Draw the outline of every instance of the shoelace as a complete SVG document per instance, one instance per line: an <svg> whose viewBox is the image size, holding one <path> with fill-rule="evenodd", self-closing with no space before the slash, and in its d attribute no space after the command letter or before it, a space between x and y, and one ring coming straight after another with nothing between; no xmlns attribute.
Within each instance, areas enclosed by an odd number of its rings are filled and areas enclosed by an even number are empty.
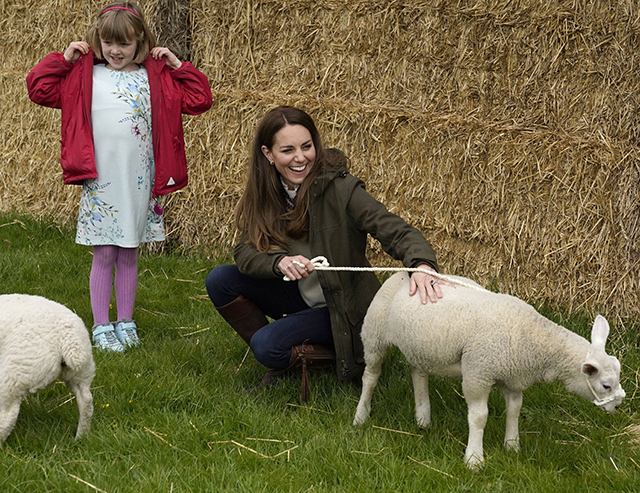
<svg viewBox="0 0 640 493"><path fill-rule="evenodd" d="M125 329L125 332L127 336L130 340L134 341L138 339L136 331L133 329Z"/></svg>
<svg viewBox="0 0 640 493"><path fill-rule="evenodd" d="M111 331L104 333L105 337L107 341L110 345L117 345L119 342L115 334L115 332Z"/></svg>

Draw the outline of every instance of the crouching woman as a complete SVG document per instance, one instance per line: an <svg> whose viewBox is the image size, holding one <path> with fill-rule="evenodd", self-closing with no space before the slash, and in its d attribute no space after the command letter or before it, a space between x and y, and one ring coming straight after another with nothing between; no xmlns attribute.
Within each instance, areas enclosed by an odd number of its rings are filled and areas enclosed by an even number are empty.
<svg viewBox="0 0 640 493"><path fill-rule="evenodd" d="M347 158L339 151L324 149L317 129L311 117L303 111L292 107L279 107L270 111L259 124L254 139L245 189L236 211L236 224L242 235L234 251L235 265L221 265L211 270L206 281L207 292L215 308L250 347L257 360L269 369L259 387L267 387L288 368L310 361L335 357L339 379L361 378L364 366L360 331L365 312L381 284L371 271L335 271L315 269L309 259L319 256L326 257L331 266L370 267L365 254L368 233L378 240L385 251L408 267L436 271L437 265L435 253L423 235L368 194L362 181L349 174L346 168ZM410 296L418 293L424 303L442 298L438 279L424 272L414 272L411 277ZM282 280L285 275L293 282ZM269 324L266 315L274 320Z"/></svg>

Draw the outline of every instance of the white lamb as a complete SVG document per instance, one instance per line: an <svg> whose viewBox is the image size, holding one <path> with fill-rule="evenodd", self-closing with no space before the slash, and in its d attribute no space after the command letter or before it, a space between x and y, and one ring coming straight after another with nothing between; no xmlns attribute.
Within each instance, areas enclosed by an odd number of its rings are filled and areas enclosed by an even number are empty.
<svg viewBox="0 0 640 493"><path fill-rule="evenodd" d="M88 332L82 320L66 307L43 297L17 294L0 295L0 444L6 439L15 425L23 397L29 392L33 393L51 384L59 377L65 382L68 389L75 395L79 410L79 422L76 434L76 439L89 431L93 407L90 385L95 374L95 366Z"/></svg>
<svg viewBox="0 0 640 493"><path fill-rule="evenodd" d="M500 387L506 402L506 430L504 442L507 449L519 450L518 419L522 403L522 392L535 382L561 380L567 390L591 401L611 414L618 408L625 394L619 383L620 364L616 358L605 353L605 343L610 330L607 321L598 314L593 325L590 343L582 337L548 320L523 301L512 296L461 286L454 288L442 285L443 299L422 305L418 296L409 297L409 276L401 271L386 281L373 300L365 318L362 330L366 367L363 377L363 387L353 424L362 424L369 415L372 395L380 374L383 360L389 347L397 346L411 365L418 426L425 427L430 423L430 405L428 393L428 374L461 379L464 396L468 406L469 435L465 458L469 469L478 469L483 464L483 434L488 414L488 399L492 385ZM457 277L461 281L478 286L474 281Z"/></svg>

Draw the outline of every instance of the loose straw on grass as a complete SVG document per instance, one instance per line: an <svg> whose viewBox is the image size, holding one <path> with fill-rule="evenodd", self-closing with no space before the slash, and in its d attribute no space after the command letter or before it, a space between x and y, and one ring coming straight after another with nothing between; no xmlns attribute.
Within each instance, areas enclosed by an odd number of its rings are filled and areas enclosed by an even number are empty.
<svg viewBox="0 0 640 493"><path fill-rule="evenodd" d="M626 475L624 472L619 469L614 460L613 457L609 457L610 460L612 464L616 470L617 472L621 472Z"/></svg>
<svg viewBox="0 0 640 493"><path fill-rule="evenodd" d="M290 452L298 447L298 444L274 455L270 456L261 453L234 440L224 440L226 441L207 442L210 448L212 443L219 444L231 443L243 449L253 453L257 455L258 457L272 460L282 455L287 454L287 462L290 458ZM255 439L247 438L247 440L268 441L272 442L287 443L294 443L287 441L272 440L260 439Z"/></svg>
<svg viewBox="0 0 640 493"><path fill-rule="evenodd" d="M47 410L48 413L52 412L53 410L57 409L74 400L75 400L75 395L74 395L70 393L67 397L63 398L63 402L50 409ZM104 385L102 386L94 387L89 390L93 391L104 387ZM56 382L59 383L63 384L63 382Z"/></svg>
<svg viewBox="0 0 640 493"><path fill-rule="evenodd" d="M289 440L269 439L246 437L245 440L254 441L268 442L277 443L295 443Z"/></svg>
<svg viewBox="0 0 640 493"><path fill-rule="evenodd" d="M143 307L138 306L136 309L144 311L154 316L168 316L168 314L166 313L160 312L156 312L146 309Z"/></svg>
<svg viewBox="0 0 640 493"><path fill-rule="evenodd" d="M180 333L181 337L187 337L193 335L210 330L210 327L206 327L208 328L205 328L198 330L185 334L181 334Z"/></svg>
<svg viewBox="0 0 640 493"><path fill-rule="evenodd" d="M450 430L447 429L447 434L458 443L464 447L467 445L458 438L451 433Z"/></svg>
<svg viewBox="0 0 640 493"><path fill-rule="evenodd" d="M315 408L307 406L303 406L291 403L287 403L287 406L296 407L308 410L327 414L332 415L335 413L331 412Z"/></svg>
<svg viewBox="0 0 640 493"><path fill-rule="evenodd" d="M236 441L234 440L226 440L228 441L224 441L208 442L211 443L222 444L229 443L233 444L241 448L249 451L257 455L262 458L267 459L272 459L272 458L261 453Z"/></svg>
<svg viewBox="0 0 640 493"><path fill-rule="evenodd" d="M8 223L2 224L1 223L0 228L2 227L9 226L16 224L19 224L22 228L26 230L26 226L25 225L23 222L16 219L16 220L13 221Z"/></svg>
<svg viewBox="0 0 640 493"><path fill-rule="evenodd" d="M397 430L381 427L372 424L372 428L378 429L395 433L407 435L422 438L422 435L412 433L399 430Z"/></svg>
<svg viewBox="0 0 640 493"><path fill-rule="evenodd" d="M458 480L460 478L458 478L438 469L431 466L423 462L413 458L411 456L407 456L409 459L418 464L428 468L439 473L451 478L454 479Z"/></svg>
<svg viewBox="0 0 640 493"><path fill-rule="evenodd" d="M238 373L243 365L250 352L250 348L247 348L245 352L241 362L237 368L236 371L236 373Z"/></svg>
<svg viewBox="0 0 640 493"><path fill-rule="evenodd" d="M94 490L101 493L107 493L107 492L84 480L72 474L68 473L69 476L82 483L88 486Z"/></svg>
<svg viewBox="0 0 640 493"><path fill-rule="evenodd" d="M146 427L144 427L144 430L151 434L162 441L163 442L168 445L172 448L174 448L174 446L170 443L158 433L153 431Z"/></svg>

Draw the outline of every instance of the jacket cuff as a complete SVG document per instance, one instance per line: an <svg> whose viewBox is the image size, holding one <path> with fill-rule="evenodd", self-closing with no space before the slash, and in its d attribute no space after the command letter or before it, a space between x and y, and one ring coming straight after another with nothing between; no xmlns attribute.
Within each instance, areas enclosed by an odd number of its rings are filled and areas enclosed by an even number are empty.
<svg viewBox="0 0 640 493"><path fill-rule="evenodd" d="M74 66L72 65L76 62L70 62L66 60L63 53L57 52L53 52L53 56L54 56L62 63L69 67Z"/></svg>
<svg viewBox="0 0 640 493"><path fill-rule="evenodd" d="M283 274L278 267L280 260L286 255L282 254L275 257L274 260L272 269L275 275L278 277L282 278Z"/></svg>
<svg viewBox="0 0 640 493"><path fill-rule="evenodd" d="M421 260L414 262L414 264L409 268L416 268L421 264L426 264L433 268L436 273L438 273L439 272L437 266L433 261L427 260Z"/></svg>

